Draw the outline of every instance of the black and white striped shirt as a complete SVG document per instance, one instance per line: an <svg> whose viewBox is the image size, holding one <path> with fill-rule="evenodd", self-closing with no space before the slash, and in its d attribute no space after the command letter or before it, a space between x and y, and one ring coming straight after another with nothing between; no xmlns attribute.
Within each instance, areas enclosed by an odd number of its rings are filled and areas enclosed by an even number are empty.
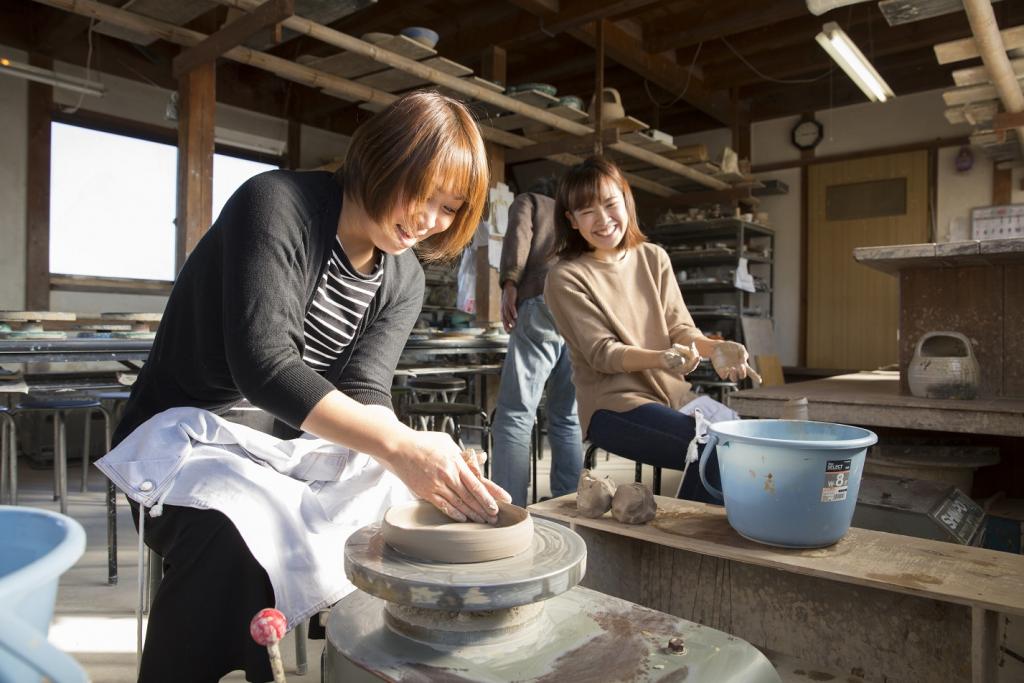
<svg viewBox="0 0 1024 683"><path fill-rule="evenodd" d="M370 303L376 294L383 279L382 255L379 255L372 272L368 275L360 274L350 263L336 235L327 269L322 277L304 322L305 348L303 354L304 363L323 375L350 342Z"/></svg>

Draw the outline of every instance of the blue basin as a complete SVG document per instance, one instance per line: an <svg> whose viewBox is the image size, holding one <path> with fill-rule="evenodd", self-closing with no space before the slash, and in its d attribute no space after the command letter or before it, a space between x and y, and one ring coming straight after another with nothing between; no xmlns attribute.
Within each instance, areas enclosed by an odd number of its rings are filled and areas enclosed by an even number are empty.
<svg viewBox="0 0 1024 683"><path fill-rule="evenodd" d="M856 504L867 447L877 442L877 436L867 429L833 423L785 420L735 420L709 425L709 439L701 456L699 470L704 487L713 495L724 500L728 521L737 532L748 539L775 546L799 548L824 547L835 543L848 531ZM722 486L721 492L708 483L705 473L708 456L716 446Z"/></svg>
<svg viewBox="0 0 1024 683"><path fill-rule="evenodd" d="M82 526L70 517L43 510L13 506L0 506L0 683L38 682L43 675L55 683L75 683L88 680L85 673L73 658L49 644L47 635L55 604L59 578L83 554L86 539Z"/></svg>

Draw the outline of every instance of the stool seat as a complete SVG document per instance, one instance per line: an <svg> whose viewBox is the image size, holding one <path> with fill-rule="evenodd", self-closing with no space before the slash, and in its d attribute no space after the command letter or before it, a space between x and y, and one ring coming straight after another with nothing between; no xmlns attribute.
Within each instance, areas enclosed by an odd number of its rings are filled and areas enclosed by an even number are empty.
<svg viewBox="0 0 1024 683"><path fill-rule="evenodd" d="M57 410L88 409L100 407L100 402L93 398L47 397L30 395L18 403L15 409L17 411L40 410Z"/></svg>
<svg viewBox="0 0 1024 683"><path fill-rule="evenodd" d="M422 403L410 405L407 410L407 414L411 416L437 417L444 416L462 416L479 415L483 412L478 405L467 403L441 402L434 402L430 403Z"/></svg>
<svg viewBox="0 0 1024 683"><path fill-rule="evenodd" d="M413 390L422 391L439 391L443 392L462 391L466 389L467 385L466 380L461 378L451 377L436 376L434 377L412 377L407 380L407 386Z"/></svg>
<svg viewBox="0 0 1024 683"><path fill-rule="evenodd" d="M110 391L99 392L94 394L95 398L101 401L127 401L130 397L130 390L114 390Z"/></svg>

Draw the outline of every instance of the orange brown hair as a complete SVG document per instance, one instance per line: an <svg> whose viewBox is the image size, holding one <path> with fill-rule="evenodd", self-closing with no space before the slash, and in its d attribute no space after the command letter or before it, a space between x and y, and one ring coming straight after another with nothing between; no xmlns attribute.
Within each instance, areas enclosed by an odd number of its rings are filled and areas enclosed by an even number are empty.
<svg viewBox="0 0 1024 683"><path fill-rule="evenodd" d="M347 197L359 202L370 218L378 223L388 220L394 210L403 203L414 205L428 200L438 189L458 195L464 200L452 224L447 230L429 238L417 246L417 251L427 262L457 257L473 237L485 205L489 178L486 153L480 131L465 105L456 100L432 91L416 91L399 98L356 130L344 164L336 173Z"/></svg>

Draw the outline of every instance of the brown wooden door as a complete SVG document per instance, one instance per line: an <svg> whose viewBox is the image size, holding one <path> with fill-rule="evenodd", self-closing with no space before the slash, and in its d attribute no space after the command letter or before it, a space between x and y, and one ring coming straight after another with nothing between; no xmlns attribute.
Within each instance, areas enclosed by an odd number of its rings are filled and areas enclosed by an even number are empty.
<svg viewBox="0 0 1024 683"><path fill-rule="evenodd" d="M806 361L809 368L872 369L898 362L898 282L896 278L857 263L852 256L854 247L922 243L928 241L928 151L918 151L810 166L808 173L807 314Z"/></svg>

